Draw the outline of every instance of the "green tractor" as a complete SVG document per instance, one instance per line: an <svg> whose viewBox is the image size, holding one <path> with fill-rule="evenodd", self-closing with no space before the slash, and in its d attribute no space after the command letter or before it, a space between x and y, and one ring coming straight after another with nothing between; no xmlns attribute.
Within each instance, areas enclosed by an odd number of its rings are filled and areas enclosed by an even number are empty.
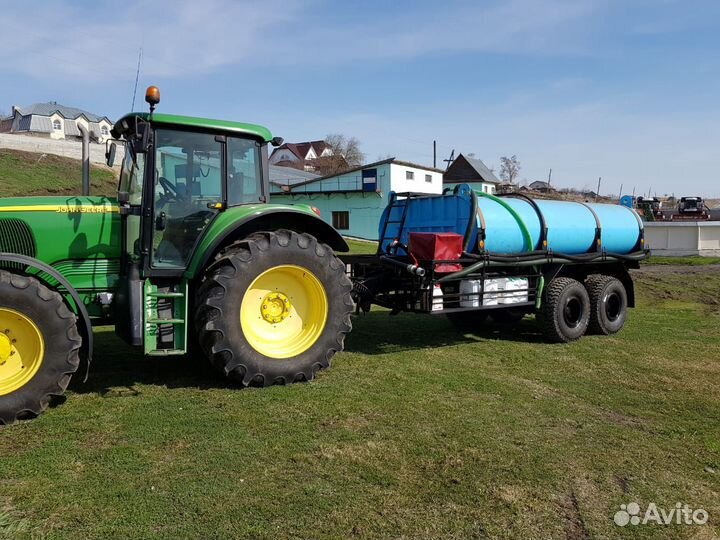
<svg viewBox="0 0 720 540"><path fill-rule="evenodd" d="M266 128L257 125L153 113L160 91L150 86L146 96L151 112L127 114L117 122L111 135L125 148L117 198L83 196L0 199L0 425L39 415L54 397L64 394L72 376L81 368L87 373L93 353L92 322L112 323L121 338L150 356L184 355L190 349L204 355L221 373L243 386L281 384L313 379L317 370L328 367L332 356L343 349L344 339L351 329L352 285L335 251L348 251L346 241L309 206L269 204L268 144L281 144ZM114 141L107 146L108 165L112 165L118 148Z"/></svg>

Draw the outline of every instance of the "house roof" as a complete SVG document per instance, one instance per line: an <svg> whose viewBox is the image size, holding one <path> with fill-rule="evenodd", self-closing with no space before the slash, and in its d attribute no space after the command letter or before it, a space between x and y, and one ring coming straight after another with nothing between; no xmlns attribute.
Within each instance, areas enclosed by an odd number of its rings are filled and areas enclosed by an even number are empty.
<svg viewBox="0 0 720 540"><path fill-rule="evenodd" d="M105 116L101 116L78 108L62 105L55 102L48 102L46 103L38 103L23 107L15 107L14 109L24 116L29 115L46 116L48 117L56 113L67 119L76 119L83 115L89 122L98 122L104 119L111 123L111 121Z"/></svg>
<svg viewBox="0 0 720 540"><path fill-rule="evenodd" d="M311 183L352 173L386 164L392 164L415 168L438 173L442 173L445 171L431 167L410 162L398 160L393 157L363 165L346 170L340 173L333 174L315 178L310 180L293 184L293 187L310 184Z"/></svg>
<svg viewBox="0 0 720 540"><path fill-rule="evenodd" d="M540 189L549 188L549 186L548 182L544 181L535 181L531 183L527 186L533 189Z"/></svg>
<svg viewBox="0 0 720 540"><path fill-rule="evenodd" d="M271 183L282 186L292 186L319 178L319 175L292 167L273 165L269 165L269 178Z"/></svg>
<svg viewBox="0 0 720 540"><path fill-rule="evenodd" d="M499 184L500 182L490 169L479 159L473 158L460 154L449 166L444 175L444 182L449 183L455 183L459 181L480 181L490 183Z"/></svg>
<svg viewBox="0 0 720 540"><path fill-rule="evenodd" d="M311 148L313 148L317 156L320 156L324 150L328 147L327 143L323 140L316 141L312 141L296 143L284 143L273 151L273 154L283 149L289 149L299 160L304 160Z"/></svg>

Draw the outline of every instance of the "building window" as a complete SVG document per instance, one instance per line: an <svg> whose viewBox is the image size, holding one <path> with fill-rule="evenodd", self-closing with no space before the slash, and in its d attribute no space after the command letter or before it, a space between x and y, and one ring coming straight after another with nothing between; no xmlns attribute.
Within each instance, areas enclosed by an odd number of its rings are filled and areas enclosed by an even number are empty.
<svg viewBox="0 0 720 540"><path fill-rule="evenodd" d="M101 133L103 136L107 136L108 134L108 130L107 126L103 125L101 128Z"/></svg>
<svg viewBox="0 0 720 540"><path fill-rule="evenodd" d="M411 171L407 170L406 173L406 180L414 180L414 171Z"/></svg>
<svg viewBox="0 0 720 540"><path fill-rule="evenodd" d="M53 129L57 131L63 130L62 129L62 125L60 120L56 119L53 122Z"/></svg>
<svg viewBox="0 0 720 540"><path fill-rule="evenodd" d="M349 230L349 211L332 211L332 224L335 229L342 230Z"/></svg>
<svg viewBox="0 0 720 540"><path fill-rule="evenodd" d="M426 174L425 177L425 182L430 183L432 182L432 175L428 174Z"/></svg>

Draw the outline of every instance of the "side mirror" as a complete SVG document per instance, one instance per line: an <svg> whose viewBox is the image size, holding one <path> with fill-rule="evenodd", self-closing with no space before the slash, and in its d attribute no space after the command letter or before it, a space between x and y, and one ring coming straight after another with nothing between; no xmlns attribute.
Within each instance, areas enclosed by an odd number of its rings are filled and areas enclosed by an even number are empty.
<svg viewBox="0 0 720 540"><path fill-rule="evenodd" d="M105 152L106 163L108 167L113 167L115 160L116 155L117 147L115 142L110 142L106 143L106 154Z"/></svg>

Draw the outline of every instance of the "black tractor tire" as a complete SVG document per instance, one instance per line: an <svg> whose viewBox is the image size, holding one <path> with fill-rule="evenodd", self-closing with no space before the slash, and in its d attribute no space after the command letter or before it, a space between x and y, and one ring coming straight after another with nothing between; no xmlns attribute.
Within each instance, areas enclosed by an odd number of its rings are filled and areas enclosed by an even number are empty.
<svg viewBox="0 0 720 540"><path fill-rule="evenodd" d="M44 343L44 354L37 372L20 387L0 396L0 424L11 424L18 420L30 419L40 415L48 406L53 398L62 396L79 365L79 352L82 345L82 339L77 328L77 318L70 310L60 294L50 289L34 278L0 270L0 312L4 308L20 314L35 325L41 336ZM0 328L0 333L9 330L8 337L13 337L13 328Z"/></svg>
<svg viewBox="0 0 720 540"><path fill-rule="evenodd" d="M302 234L287 230L272 231L256 233L232 245L220 253L213 264L206 269L204 281L198 290L195 323L200 345L213 366L226 376L244 386L266 386L312 380L319 369L329 368L333 355L343 350L345 337L352 330L351 315L355 309L351 295L352 284L345 272L345 264L337 258L330 247L308 234ZM327 303L327 315L322 332L307 350L288 358L270 357L258 351L248 340L240 322L240 312L245 293L258 276L267 271L285 265L292 265L309 270L322 285Z"/></svg>
<svg viewBox="0 0 720 540"><path fill-rule="evenodd" d="M498 309L492 310L492 317L495 322L502 325L512 325L521 321L527 313L526 308L502 308Z"/></svg>
<svg viewBox="0 0 720 540"><path fill-rule="evenodd" d="M587 290L579 281L566 277L552 279L545 289L543 301L539 315L544 335L552 342L565 343L579 339L584 335L588 327L590 316L590 300Z"/></svg>
<svg viewBox="0 0 720 540"><path fill-rule="evenodd" d="M473 311L449 313L446 316L453 326L462 331L471 332L479 329L485 324L488 318L487 310L478 310L477 311Z"/></svg>
<svg viewBox="0 0 720 540"><path fill-rule="evenodd" d="M598 335L609 335L617 333L623 328L626 322L628 313L628 300L625 288L621 281L611 276L594 274L588 277L584 283L589 295L591 304L588 333Z"/></svg>

